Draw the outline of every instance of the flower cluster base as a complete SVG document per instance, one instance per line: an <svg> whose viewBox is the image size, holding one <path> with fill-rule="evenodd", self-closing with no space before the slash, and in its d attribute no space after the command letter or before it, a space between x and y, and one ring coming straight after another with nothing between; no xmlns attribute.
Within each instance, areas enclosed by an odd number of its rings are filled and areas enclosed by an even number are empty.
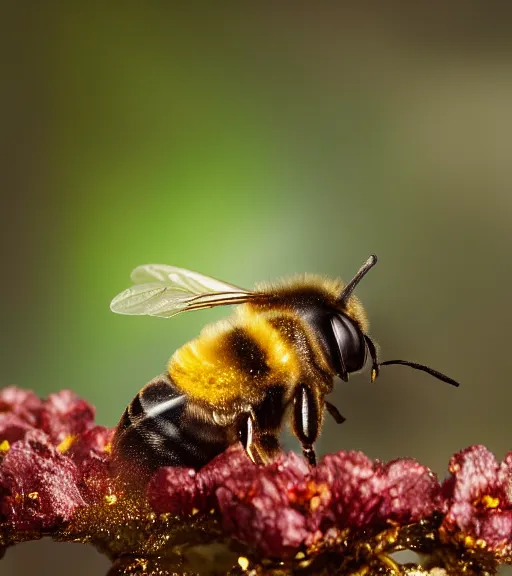
<svg viewBox="0 0 512 576"><path fill-rule="evenodd" d="M40 400L33 393L10 387L0 390L0 558L11 545L49 535L56 540L92 544L113 561L108 576L159 576L204 574L259 575L345 575L362 576L394 574L470 575L495 574L500 564L512 563L512 452L500 463L487 448L475 445L454 455L449 464L449 477L441 483L430 470L412 459L400 459L386 463L372 460L359 452L342 452L325 456L316 468L309 467L297 454L282 454L273 464L261 468L253 465L239 446L234 446L199 471L181 468L160 468L144 486L128 475L115 475L110 452L111 430L94 424L93 407L67 390ZM419 554L422 563L401 565L395 553L408 549Z"/></svg>

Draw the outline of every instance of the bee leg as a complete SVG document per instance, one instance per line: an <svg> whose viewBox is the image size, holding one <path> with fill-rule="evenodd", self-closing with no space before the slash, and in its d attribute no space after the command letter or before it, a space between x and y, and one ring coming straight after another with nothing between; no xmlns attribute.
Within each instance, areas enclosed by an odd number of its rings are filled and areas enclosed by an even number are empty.
<svg viewBox="0 0 512 576"><path fill-rule="evenodd" d="M294 431L302 446L303 454L311 466L316 465L316 457L313 445L318 437L321 417L317 399L311 388L301 383L294 392L293 423Z"/></svg>
<svg viewBox="0 0 512 576"><path fill-rule="evenodd" d="M261 454L261 450L257 443L256 438L257 437L256 424L255 420L252 414L248 413L244 413L241 417L238 429L238 436L247 454L254 464L261 465L265 464L265 461Z"/></svg>
<svg viewBox="0 0 512 576"><path fill-rule="evenodd" d="M316 466L317 462L315 450L314 450L313 446L307 446L303 445L302 447L304 456L310 465L311 466Z"/></svg>
<svg viewBox="0 0 512 576"><path fill-rule="evenodd" d="M281 446L278 438L276 434L272 433L266 433L261 435L259 439L258 444L261 448L261 453L262 457L266 464L270 463L281 451Z"/></svg>
<svg viewBox="0 0 512 576"><path fill-rule="evenodd" d="M373 383L377 377L379 373L379 366L376 347L371 339L365 334L364 337L366 344L372 360L371 382Z"/></svg>
<svg viewBox="0 0 512 576"><path fill-rule="evenodd" d="M341 424L347 419L343 416L342 416L337 407L331 403L327 401L325 401L325 406L327 410L331 416L337 424Z"/></svg>

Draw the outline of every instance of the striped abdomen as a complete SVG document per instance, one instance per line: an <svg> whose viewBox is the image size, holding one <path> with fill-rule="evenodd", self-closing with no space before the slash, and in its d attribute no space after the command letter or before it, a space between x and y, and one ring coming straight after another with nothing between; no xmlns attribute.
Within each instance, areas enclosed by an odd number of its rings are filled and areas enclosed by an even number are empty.
<svg viewBox="0 0 512 576"><path fill-rule="evenodd" d="M113 459L116 466L122 472L124 468L129 473L135 464L138 474L142 471L150 472L160 466L180 466L200 468L220 453L236 440L236 432L229 427L221 427L214 422L210 413L196 405L192 405L185 395L177 389L167 375L161 375L148 383L133 400L126 409L117 427L113 442Z"/></svg>

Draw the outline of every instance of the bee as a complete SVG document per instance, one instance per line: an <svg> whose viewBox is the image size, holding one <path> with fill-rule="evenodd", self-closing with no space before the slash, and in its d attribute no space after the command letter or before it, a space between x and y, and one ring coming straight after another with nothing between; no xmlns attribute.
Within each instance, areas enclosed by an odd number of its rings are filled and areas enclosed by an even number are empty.
<svg viewBox="0 0 512 576"><path fill-rule="evenodd" d="M146 265L136 268L131 275L134 285L113 298L110 310L122 314L147 315L168 318L182 312L236 304L234 316L205 327L198 337L177 350L170 359L166 373L149 382L136 396L123 413L113 440L113 453L117 461L140 464L143 469L152 470L160 466L184 466L199 469L232 444L240 441L251 460L258 465L268 464L280 452L279 433L285 420L291 420L292 428L310 465L316 464L314 445L321 430L325 409L339 424L345 420L336 407L325 399L333 389L335 376L346 382L350 375L364 369L368 353L371 360L371 382L376 379L383 365L399 364L423 371L453 386L459 386L456 381L427 366L403 360L379 362L376 347L368 333L368 321L361 303L353 293L356 286L378 260L372 254L349 283L310 275L261 286L249 291L188 270L166 265Z"/></svg>

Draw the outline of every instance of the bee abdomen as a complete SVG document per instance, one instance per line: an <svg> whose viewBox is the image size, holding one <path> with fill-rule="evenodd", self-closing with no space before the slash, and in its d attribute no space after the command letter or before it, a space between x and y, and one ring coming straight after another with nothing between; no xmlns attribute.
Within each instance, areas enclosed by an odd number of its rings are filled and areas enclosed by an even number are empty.
<svg viewBox="0 0 512 576"><path fill-rule="evenodd" d="M167 375L162 375L149 382L137 395L126 409L117 427L113 442L113 460L121 472L125 469L128 473L135 463L139 474L141 470L149 473L160 466L177 466L192 467L198 469L224 450L230 443L229 431L217 425L209 415L198 407L192 406L186 395L177 389Z"/></svg>

